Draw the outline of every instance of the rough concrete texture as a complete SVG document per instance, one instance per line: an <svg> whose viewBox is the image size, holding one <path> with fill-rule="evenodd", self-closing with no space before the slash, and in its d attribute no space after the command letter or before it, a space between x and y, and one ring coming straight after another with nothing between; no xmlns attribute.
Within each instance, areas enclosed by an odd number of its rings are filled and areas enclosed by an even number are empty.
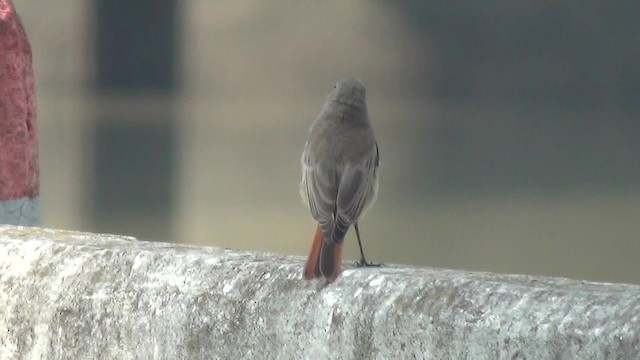
<svg viewBox="0 0 640 360"><path fill-rule="evenodd" d="M39 196L32 198L25 197L20 199L3 201L0 201L0 224L31 226L38 225L40 220L40 203Z"/></svg>
<svg viewBox="0 0 640 360"><path fill-rule="evenodd" d="M31 48L20 19L16 12L11 0L0 0L0 200L12 200L24 197L34 197L39 191L38 145L36 127L36 108L34 78Z"/></svg>
<svg viewBox="0 0 640 360"><path fill-rule="evenodd" d="M640 359L640 286L583 282L557 278L490 274L425 268L397 267L346 269L334 284L302 281L303 258L139 241L133 238L54 230L0 226L0 358L101 359L445 359Z"/></svg>

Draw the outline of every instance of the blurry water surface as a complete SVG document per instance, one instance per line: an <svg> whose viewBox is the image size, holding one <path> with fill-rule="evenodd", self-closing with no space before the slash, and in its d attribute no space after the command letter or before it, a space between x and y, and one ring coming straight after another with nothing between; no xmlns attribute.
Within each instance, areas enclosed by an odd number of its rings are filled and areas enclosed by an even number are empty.
<svg viewBox="0 0 640 360"><path fill-rule="evenodd" d="M502 3L494 2L458 4L427 1L382 4L347 2L298 3L283 2L138 0L126 2L65 0L45 11L37 0L24 0L16 4L31 40L37 80L44 222L46 226L135 235L139 238L302 255L308 252L315 224L299 199L300 157L306 134L334 81L340 76L356 76L367 85L369 110L381 150L381 185L377 204L360 223L366 252L371 260L474 270L551 275L593 280L640 283L640 164L640 71L640 29L634 14L637 2ZM357 259L355 236L349 232L346 257Z"/></svg>

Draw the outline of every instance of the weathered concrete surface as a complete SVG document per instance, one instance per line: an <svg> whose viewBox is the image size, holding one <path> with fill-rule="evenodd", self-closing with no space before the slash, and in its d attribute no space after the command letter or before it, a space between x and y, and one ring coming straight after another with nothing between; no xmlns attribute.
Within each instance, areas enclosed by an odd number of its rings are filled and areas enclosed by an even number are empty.
<svg viewBox="0 0 640 360"><path fill-rule="evenodd" d="M133 238L41 229L0 226L0 358L101 359L235 359L240 358L299 359L640 359L640 286L591 283L555 278L488 274L424 268L394 267L346 270L332 285L301 280L302 258L138 241Z"/></svg>

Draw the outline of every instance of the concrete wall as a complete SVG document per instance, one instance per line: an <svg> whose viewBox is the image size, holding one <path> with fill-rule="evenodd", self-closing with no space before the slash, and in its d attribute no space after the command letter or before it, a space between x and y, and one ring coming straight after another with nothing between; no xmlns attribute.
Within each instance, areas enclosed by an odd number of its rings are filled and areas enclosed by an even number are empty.
<svg viewBox="0 0 640 360"><path fill-rule="evenodd" d="M398 266L370 269L346 269L334 284L301 280L303 258L141 241L128 237L45 229L0 226L0 358L97 359L235 359L239 358L294 359L447 359L631 359L640 358L640 286L583 282L557 278L508 275Z"/></svg>

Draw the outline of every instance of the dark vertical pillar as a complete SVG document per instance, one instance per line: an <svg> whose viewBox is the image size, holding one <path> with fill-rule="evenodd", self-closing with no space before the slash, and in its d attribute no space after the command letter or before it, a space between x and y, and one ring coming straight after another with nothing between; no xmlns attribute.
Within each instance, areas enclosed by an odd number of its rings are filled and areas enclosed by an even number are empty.
<svg viewBox="0 0 640 360"><path fill-rule="evenodd" d="M173 193L175 129L173 115L173 96L177 86L177 0L132 0L126 1L96 0L96 51L97 69L95 83L99 105L96 112L95 154L93 194L93 228L98 231L128 233L142 237L167 240L170 236L171 215L174 202ZM155 111L147 110L144 106L151 106Z"/></svg>

